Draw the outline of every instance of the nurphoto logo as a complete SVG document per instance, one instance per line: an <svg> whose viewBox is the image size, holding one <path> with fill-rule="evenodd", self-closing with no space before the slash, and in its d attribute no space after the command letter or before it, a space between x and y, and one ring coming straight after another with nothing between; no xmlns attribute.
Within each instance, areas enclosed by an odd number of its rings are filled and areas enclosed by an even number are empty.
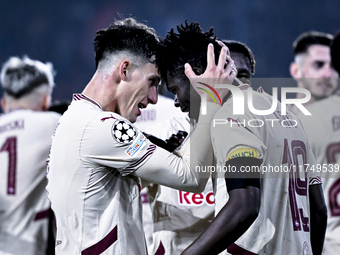
<svg viewBox="0 0 340 255"><path fill-rule="evenodd" d="M311 97L311 92L304 88L290 87L281 87L281 115L287 115L287 105L291 104L296 106L304 115L312 115L303 105L309 101ZM230 90L233 98L233 115L244 115L245 100L244 95L241 89L233 85L227 84L217 84L214 88L224 88ZM253 89L249 86L247 89L248 100L247 101L247 105L250 112L257 115L269 115L275 112L277 108L278 102L277 95L279 90L275 87L272 88L272 104L270 109L262 110L255 109L253 103ZM206 89L200 88L208 94L202 97L201 108L201 114L206 116L207 112L207 95L209 95L217 105L215 98L212 93ZM305 98L287 98L287 93L300 93L305 94ZM222 102L218 94L215 89L208 85L201 82L197 82L212 90L217 97L222 106Z"/></svg>

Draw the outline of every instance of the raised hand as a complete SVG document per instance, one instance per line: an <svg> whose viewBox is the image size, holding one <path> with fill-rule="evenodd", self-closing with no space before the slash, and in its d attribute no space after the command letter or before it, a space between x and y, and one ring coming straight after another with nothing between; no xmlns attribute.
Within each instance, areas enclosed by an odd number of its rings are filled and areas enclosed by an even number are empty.
<svg viewBox="0 0 340 255"><path fill-rule="evenodd" d="M218 41L218 44L222 47L220 53L217 66L215 63L215 59L214 48L213 44L208 44L207 55L207 67L204 73L200 75L196 75L193 70L189 63L185 63L185 74L189 79L193 87L198 94L202 97L205 92L197 87L202 87L202 83L211 89L213 89L219 94L220 98L224 98L228 94L228 89L222 88L215 88L215 84L232 84L237 74L237 70L235 66L234 62L230 56L229 49L222 42ZM208 97L208 101L213 101L213 99Z"/></svg>

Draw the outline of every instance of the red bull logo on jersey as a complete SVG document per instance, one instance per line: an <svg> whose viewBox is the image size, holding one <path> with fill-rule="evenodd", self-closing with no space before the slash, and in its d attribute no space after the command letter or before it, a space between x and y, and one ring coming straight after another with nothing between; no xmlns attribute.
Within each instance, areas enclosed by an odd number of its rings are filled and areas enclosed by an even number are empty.
<svg viewBox="0 0 340 255"><path fill-rule="evenodd" d="M259 154L255 149L251 148L240 148L231 152L227 157L227 161L233 159L233 158L244 157L250 157L257 158Z"/></svg>
<svg viewBox="0 0 340 255"><path fill-rule="evenodd" d="M131 157L139 150L144 142L145 142L146 138L142 132L141 132L137 138L133 143L125 152L125 153Z"/></svg>
<svg viewBox="0 0 340 255"><path fill-rule="evenodd" d="M214 206L214 194L212 191L207 193L194 193L188 192L178 191L178 200L180 205L193 206L199 206L205 204L212 206Z"/></svg>

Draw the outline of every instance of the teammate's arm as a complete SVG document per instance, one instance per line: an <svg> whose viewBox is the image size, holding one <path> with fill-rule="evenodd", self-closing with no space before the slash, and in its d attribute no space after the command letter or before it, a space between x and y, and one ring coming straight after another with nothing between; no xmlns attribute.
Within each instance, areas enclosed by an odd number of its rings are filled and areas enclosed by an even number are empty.
<svg viewBox="0 0 340 255"><path fill-rule="evenodd" d="M153 154L145 164L132 173L134 175L146 181L159 184L173 188L190 192L199 193L203 191L210 174L208 171L202 172L197 170L204 166L209 166L212 164L213 154L210 136L210 124L215 112L220 108L212 104L208 109L207 115L203 116L200 116L196 129L184 144L180 152L176 155L167 151L160 147L157 147ZM182 157L176 156L182 153Z"/></svg>
<svg viewBox="0 0 340 255"><path fill-rule="evenodd" d="M226 182L229 196L229 200L210 225L182 254L183 255L197 255L210 254L208 255L218 254L227 248L237 240L251 225L258 216L260 204L260 182L259 178L242 178L232 179L226 178ZM236 158L226 162L228 163L226 165L236 166L239 170L242 163L243 166L260 166L262 162L262 159L252 158ZM259 173L256 174L258 177Z"/></svg>
<svg viewBox="0 0 340 255"><path fill-rule="evenodd" d="M323 247L325 235L327 224L327 208L324 199L322 187L322 184L317 184L313 185L310 185L309 188L310 212L310 218L311 240L312 250L314 255L321 255Z"/></svg>

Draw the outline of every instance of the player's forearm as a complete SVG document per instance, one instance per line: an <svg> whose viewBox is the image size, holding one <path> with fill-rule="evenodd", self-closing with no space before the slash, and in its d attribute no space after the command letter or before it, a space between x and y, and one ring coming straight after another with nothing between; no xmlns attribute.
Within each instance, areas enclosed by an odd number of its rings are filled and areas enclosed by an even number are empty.
<svg viewBox="0 0 340 255"><path fill-rule="evenodd" d="M209 172L199 173L195 168L193 164L190 164L190 155L186 153L182 158L161 148L157 148L150 159L141 167L133 173L135 175L148 182L155 183L177 189L190 192L198 193L202 192L209 177ZM204 156L198 156L200 161L212 161L212 153L204 152ZM190 146L186 149L190 151Z"/></svg>
<svg viewBox="0 0 340 255"><path fill-rule="evenodd" d="M260 196L260 192L258 188L252 187L248 187L244 189L236 189L231 191L229 200L224 207L206 230L201 234L199 238L182 253L182 255L210 255L217 254L224 250L236 241L250 226L256 218L259 212Z"/></svg>
<svg viewBox="0 0 340 255"><path fill-rule="evenodd" d="M202 171L202 167L212 165L213 154L210 133L210 126L214 115L219 108L212 104L209 106L207 114L200 117L195 130L187 141L183 144L182 149L176 152L176 155L168 152L158 147L152 156L144 165L134 172L135 175L150 182L156 183L173 188L191 192L198 193L203 191L206 183L210 175L209 171ZM177 155L183 155L182 157Z"/></svg>
<svg viewBox="0 0 340 255"><path fill-rule="evenodd" d="M311 240L312 250L314 255L321 255L323 247L325 235L327 224L327 209L324 201L321 184L319 184L310 186L309 192L310 198L310 218Z"/></svg>

